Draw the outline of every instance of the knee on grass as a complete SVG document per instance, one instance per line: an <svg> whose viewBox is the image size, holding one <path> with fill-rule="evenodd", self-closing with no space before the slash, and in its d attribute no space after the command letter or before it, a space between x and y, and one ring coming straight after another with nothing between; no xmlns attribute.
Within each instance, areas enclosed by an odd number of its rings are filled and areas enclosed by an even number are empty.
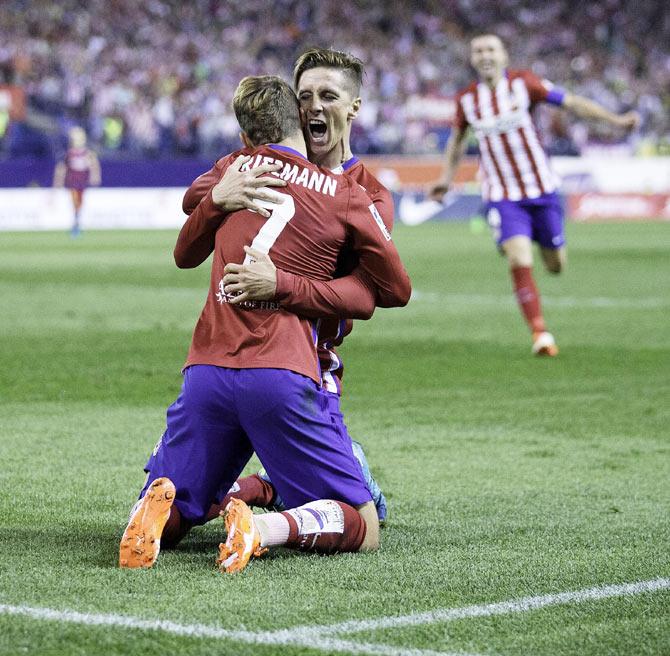
<svg viewBox="0 0 670 656"><path fill-rule="evenodd" d="M380 546L380 529L379 520L374 502L371 501L356 508L361 518L365 524L365 536L357 551L360 552L372 552L378 550Z"/></svg>

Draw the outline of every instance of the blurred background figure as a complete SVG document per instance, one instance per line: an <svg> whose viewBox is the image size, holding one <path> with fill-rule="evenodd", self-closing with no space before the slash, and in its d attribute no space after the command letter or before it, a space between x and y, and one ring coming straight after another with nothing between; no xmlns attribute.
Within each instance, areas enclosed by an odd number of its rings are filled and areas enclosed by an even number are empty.
<svg viewBox="0 0 670 656"><path fill-rule="evenodd" d="M88 186L99 186L101 182L100 166L96 153L87 147L87 139L85 131L80 127L72 127L69 132L69 146L63 160L59 161L55 168L53 186L58 187L64 187L70 190L73 206L73 222L70 235L77 237L81 231L80 219L84 192Z"/></svg>

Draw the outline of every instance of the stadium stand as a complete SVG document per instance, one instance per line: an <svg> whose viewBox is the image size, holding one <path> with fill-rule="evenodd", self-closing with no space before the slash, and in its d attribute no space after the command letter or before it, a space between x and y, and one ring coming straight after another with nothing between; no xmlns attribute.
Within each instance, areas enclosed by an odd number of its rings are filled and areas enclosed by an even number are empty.
<svg viewBox="0 0 670 656"><path fill-rule="evenodd" d="M636 107L643 117L642 131L623 144L628 153L667 154L670 150L670 16L662 3L615 0L599 3L553 0L539 4L528 0L455 0L348 4L346 13L335 0L285 0L269 5L262 0L233 3L211 0L183 3L172 0L150 0L140 4L126 0L63 0L59 2L8 0L0 4L3 38L0 44L0 157L55 157L64 149L66 132L74 123L85 126L92 144L104 159L183 158L211 158L237 147L237 124L228 103L241 76L275 72L290 77L290 64L299 52L314 43L354 52L366 63L365 101L352 138L354 151L361 154L439 153L448 135L454 93L472 77L467 61L467 38L483 31L494 31L506 41L512 59L577 93L591 97L617 112ZM576 154L595 143L609 144L620 137L577 122L568 124L560 114L547 110L539 118L550 154ZM25 109L10 116L10 93L25 96Z"/></svg>

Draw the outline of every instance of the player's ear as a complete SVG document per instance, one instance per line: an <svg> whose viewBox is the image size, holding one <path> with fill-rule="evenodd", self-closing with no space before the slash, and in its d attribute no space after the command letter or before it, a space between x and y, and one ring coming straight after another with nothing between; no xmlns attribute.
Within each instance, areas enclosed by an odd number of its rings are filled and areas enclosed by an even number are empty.
<svg viewBox="0 0 670 656"><path fill-rule="evenodd" d="M245 146L243 147L252 148L254 147L254 145L251 141L248 136L245 132L240 132L239 134L241 142Z"/></svg>
<svg viewBox="0 0 670 656"><path fill-rule="evenodd" d="M352 102L349 110L347 116L348 120L352 120L356 118L359 112L361 105L361 98L357 96Z"/></svg>

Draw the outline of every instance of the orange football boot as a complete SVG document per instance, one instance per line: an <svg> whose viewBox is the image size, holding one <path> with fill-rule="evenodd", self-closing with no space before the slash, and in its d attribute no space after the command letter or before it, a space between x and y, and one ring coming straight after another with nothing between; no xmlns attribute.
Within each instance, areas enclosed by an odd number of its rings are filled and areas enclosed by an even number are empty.
<svg viewBox="0 0 670 656"><path fill-rule="evenodd" d="M139 501L132 513L120 543L119 564L120 568L148 568L152 567L158 556L160 549L160 540L163 529L169 517L171 508L176 494L175 486L169 478L161 477L152 482L143 498Z"/></svg>
<svg viewBox="0 0 670 656"><path fill-rule="evenodd" d="M255 524L252 511L246 503L233 497L222 512L227 532L226 542L219 545L219 555L216 562L221 572L234 573L240 571L245 568L252 556L258 558L269 550L260 546L260 534Z"/></svg>

